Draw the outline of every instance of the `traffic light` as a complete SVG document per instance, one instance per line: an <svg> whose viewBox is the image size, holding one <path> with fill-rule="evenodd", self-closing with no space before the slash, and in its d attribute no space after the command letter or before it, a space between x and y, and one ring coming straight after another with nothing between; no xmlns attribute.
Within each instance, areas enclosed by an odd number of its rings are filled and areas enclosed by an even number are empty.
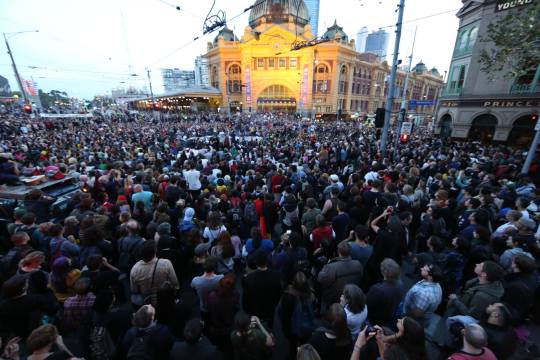
<svg viewBox="0 0 540 360"><path fill-rule="evenodd" d="M25 104L23 107L23 111L28 114L31 114L32 112L32 105L30 104Z"/></svg>
<svg viewBox="0 0 540 360"><path fill-rule="evenodd" d="M376 111L375 122L375 127L377 128L381 128L384 126L385 110L384 108L377 108Z"/></svg>
<svg viewBox="0 0 540 360"><path fill-rule="evenodd" d="M153 109L157 111L159 111L161 108L161 104L159 102L155 102L154 104L153 102Z"/></svg>
<svg viewBox="0 0 540 360"><path fill-rule="evenodd" d="M409 141L410 137L410 135L408 134L401 134L400 137L400 142L405 143Z"/></svg>
<svg viewBox="0 0 540 360"><path fill-rule="evenodd" d="M538 114L536 113L532 113L531 116L531 120L535 122L539 121L538 120Z"/></svg>

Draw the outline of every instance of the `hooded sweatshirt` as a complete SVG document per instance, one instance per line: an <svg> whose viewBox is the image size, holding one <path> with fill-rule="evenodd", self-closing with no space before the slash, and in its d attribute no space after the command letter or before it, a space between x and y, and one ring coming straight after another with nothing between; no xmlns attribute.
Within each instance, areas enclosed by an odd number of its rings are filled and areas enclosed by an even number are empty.
<svg viewBox="0 0 540 360"><path fill-rule="evenodd" d="M465 288L461 296L454 301L454 305L457 309L460 315L468 315L478 319L482 317L489 305L499 301L502 297L504 293L504 289L502 284L500 281L496 281L480 285L478 277L474 279L470 280L466 283Z"/></svg>

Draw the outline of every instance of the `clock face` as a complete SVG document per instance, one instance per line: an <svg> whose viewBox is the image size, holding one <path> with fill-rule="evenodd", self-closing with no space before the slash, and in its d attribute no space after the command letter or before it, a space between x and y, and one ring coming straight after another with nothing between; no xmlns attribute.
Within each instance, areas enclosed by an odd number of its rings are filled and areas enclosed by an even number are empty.
<svg viewBox="0 0 540 360"><path fill-rule="evenodd" d="M277 42L273 44L273 48L276 50L279 50L281 48L281 44L278 42Z"/></svg>

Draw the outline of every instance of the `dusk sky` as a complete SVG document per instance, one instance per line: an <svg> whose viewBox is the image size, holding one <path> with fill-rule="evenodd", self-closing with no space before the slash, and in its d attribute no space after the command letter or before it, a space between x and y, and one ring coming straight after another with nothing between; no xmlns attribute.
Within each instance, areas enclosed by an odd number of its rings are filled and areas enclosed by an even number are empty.
<svg viewBox="0 0 540 360"><path fill-rule="evenodd" d="M97 94L105 94L114 88L131 85L140 88L148 84L145 68L151 68L152 82L156 93L162 92L160 68L178 68L189 70L194 69L194 57L206 53L206 44L216 36L217 32L202 37L202 24L214 0L98 0L87 2L76 0L20 0L0 2L0 31L4 33L32 30L40 31L7 36L22 78L35 80L40 88L46 91L54 89L67 91L72 97L91 98ZM437 67L441 74L448 70L458 25L455 15L462 4L460 0L406 0L404 26L400 56L405 64L410 53L415 25L418 29L413 64L422 60L429 68ZM352 39L363 25L373 30L383 27L392 34L389 45L389 56L393 49L398 0L320 0L319 36L337 19L338 23ZM253 4L255 0L217 0L213 12L225 10L228 20L242 13L245 8ZM3 43L0 58L0 75L7 77L13 90L18 90L6 47ZM228 22L239 38L248 22L249 11ZM174 6L181 6L181 11L176 10ZM138 76L128 76L133 72ZM199 35L199 40L193 41Z"/></svg>

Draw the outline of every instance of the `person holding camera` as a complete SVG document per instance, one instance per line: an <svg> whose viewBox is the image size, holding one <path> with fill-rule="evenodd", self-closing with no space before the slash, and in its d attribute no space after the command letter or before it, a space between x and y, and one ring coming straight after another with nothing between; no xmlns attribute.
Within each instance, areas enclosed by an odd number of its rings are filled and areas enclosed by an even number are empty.
<svg viewBox="0 0 540 360"><path fill-rule="evenodd" d="M311 265L308 259L308 252L304 247L300 246L301 236L299 233L289 230L281 236L281 242L271 254L270 259L271 268L281 274L282 283L285 287L290 284L297 271L303 271L308 277L310 273Z"/></svg>
<svg viewBox="0 0 540 360"><path fill-rule="evenodd" d="M356 260L360 261L365 268L369 259L373 251L373 247L369 243L370 231L368 227L362 224L358 224L360 225L356 225L355 229L350 231L349 236L347 239L351 246L351 257Z"/></svg>
<svg viewBox="0 0 540 360"><path fill-rule="evenodd" d="M382 261L386 258L390 258L401 264L403 257L408 254L406 238L403 233L403 226L399 218L393 217L394 211L394 206L388 206L378 217L371 221L371 228L377 235L373 247L373 252L368 261L367 268L369 283L373 284L382 280L382 275L379 266ZM386 226L382 226L381 223L384 219L387 223Z"/></svg>
<svg viewBox="0 0 540 360"><path fill-rule="evenodd" d="M235 328L231 334L231 340L234 350L234 358L240 360L261 360L268 359L271 349L274 345L274 340L271 334L264 327L258 317L254 316L251 317L246 313L240 310L235 316L234 322Z"/></svg>

